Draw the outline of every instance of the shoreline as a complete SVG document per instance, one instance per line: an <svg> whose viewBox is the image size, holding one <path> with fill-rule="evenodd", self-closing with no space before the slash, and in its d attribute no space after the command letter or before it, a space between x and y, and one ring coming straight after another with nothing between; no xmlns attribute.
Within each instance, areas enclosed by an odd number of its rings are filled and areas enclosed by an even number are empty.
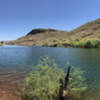
<svg viewBox="0 0 100 100"><path fill-rule="evenodd" d="M100 48L100 47L88 47L76 46L75 47L71 46L57 46L53 45L55 46L51 45L47 46L49 45L31 45L19 44L14 44L6 43L8 44L0 45L1 46L5 46L9 45L14 46L26 46L33 47L31 46L36 47L45 47L58 48L81 48L85 49L83 48L87 49L92 48L90 49L95 48Z"/></svg>

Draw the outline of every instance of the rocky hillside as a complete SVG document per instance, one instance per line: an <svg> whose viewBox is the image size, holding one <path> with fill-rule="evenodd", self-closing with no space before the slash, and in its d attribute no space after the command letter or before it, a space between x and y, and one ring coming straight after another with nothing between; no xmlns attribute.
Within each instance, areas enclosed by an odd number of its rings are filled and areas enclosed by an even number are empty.
<svg viewBox="0 0 100 100"><path fill-rule="evenodd" d="M44 45L50 45L48 44L53 45L54 42L53 41L64 39L67 39L69 37L69 33L65 31L61 31L53 29L34 29L27 34L27 35L20 38L14 41L9 42L8 44L12 44L27 45L41 45L39 46Z"/></svg>
<svg viewBox="0 0 100 100"><path fill-rule="evenodd" d="M45 46L70 46L74 45L75 42L72 43L72 41L79 41L76 43L79 45L82 44L83 47L83 43L78 43L79 42L81 42L89 40L100 39L100 19L97 19L97 20L90 22L87 23L69 32L63 31L52 29L34 29L27 34L27 35L20 38L14 41L9 42L8 44L26 45L30 45Z"/></svg>
<svg viewBox="0 0 100 100"><path fill-rule="evenodd" d="M87 39L100 38L100 19L97 19L97 20L90 22L87 23L75 29L70 32L71 36L71 38L76 39L82 40Z"/></svg>

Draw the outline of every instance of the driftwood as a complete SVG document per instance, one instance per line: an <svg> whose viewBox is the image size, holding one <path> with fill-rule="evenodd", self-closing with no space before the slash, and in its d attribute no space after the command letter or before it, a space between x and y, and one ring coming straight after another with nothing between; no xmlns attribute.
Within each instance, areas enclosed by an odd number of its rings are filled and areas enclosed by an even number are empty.
<svg viewBox="0 0 100 100"><path fill-rule="evenodd" d="M63 82L63 79L60 79L60 83L59 96L59 100L67 100L66 96L67 98L67 90L69 79L70 72L71 68L71 66L69 66L67 72L66 77L65 75L65 80Z"/></svg>

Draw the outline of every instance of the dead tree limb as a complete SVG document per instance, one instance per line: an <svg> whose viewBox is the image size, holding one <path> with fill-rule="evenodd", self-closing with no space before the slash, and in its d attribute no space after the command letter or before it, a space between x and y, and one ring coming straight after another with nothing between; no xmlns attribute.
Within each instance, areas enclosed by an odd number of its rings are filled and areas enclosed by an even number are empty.
<svg viewBox="0 0 100 100"><path fill-rule="evenodd" d="M69 66L67 72L65 79L64 89L67 90L69 79L70 72L71 68L71 66Z"/></svg>
<svg viewBox="0 0 100 100"><path fill-rule="evenodd" d="M67 90L69 79L70 72L71 68L71 66L69 66L67 72L66 77L65 75L65 80L63 82L63 79L60 79L60 83L59 96L59 100L66 100L67 98L66 99L67 94Z"/></svg>

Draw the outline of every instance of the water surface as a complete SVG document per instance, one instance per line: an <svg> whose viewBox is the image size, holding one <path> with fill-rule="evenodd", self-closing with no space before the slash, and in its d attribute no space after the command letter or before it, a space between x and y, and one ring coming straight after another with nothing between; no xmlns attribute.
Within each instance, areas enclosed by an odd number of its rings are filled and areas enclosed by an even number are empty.
<svg viewBox="0 0 100 100"><path fill-rule="evenodd" d="M83 100L100 100L100 77L100 49L92 49L74 48L58 48L44 47L40 47L16 46L1 46L0 49L0 80L9 80L8 82L14 81L12 82L18 81L24 79L25 75L29 72L32 66L37 63L38 59L41 57L48 56L56 61L59 65L63 67L66 63L67 62L69 61L71 65L78 67L82 70L85 71L85 77L87 81L86 83L88 84L88 93L85 95Z"/></svg>

